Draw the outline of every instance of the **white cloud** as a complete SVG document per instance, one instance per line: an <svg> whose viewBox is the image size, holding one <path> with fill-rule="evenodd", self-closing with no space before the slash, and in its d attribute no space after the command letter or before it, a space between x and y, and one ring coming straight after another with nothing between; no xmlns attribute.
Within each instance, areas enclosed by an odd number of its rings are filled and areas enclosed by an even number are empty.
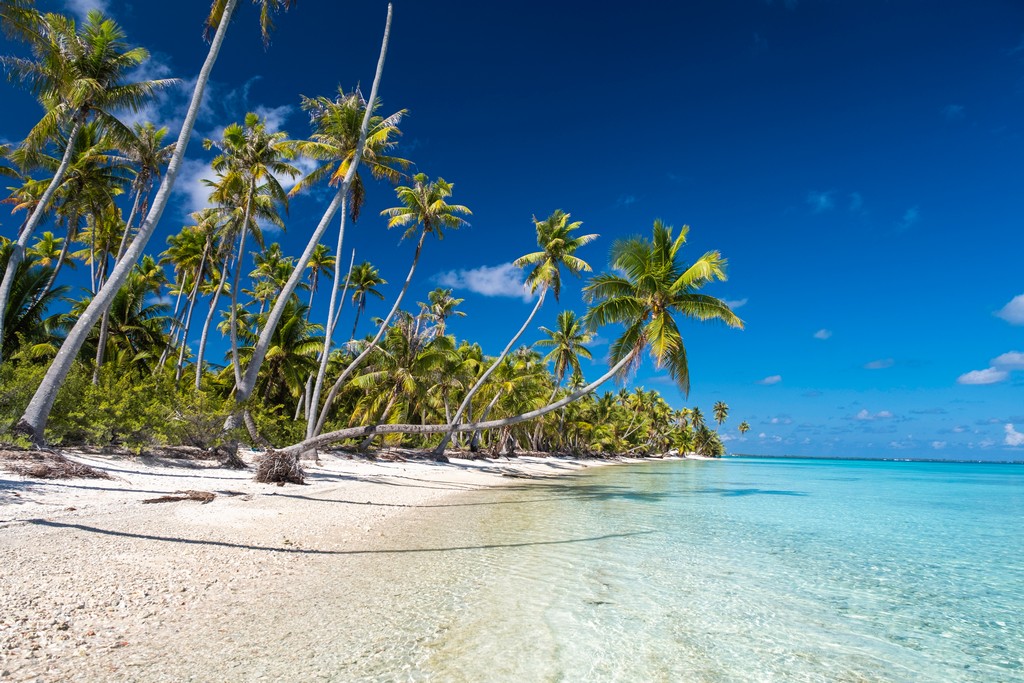
<svg viewBox="0 0 1024 683"><path fill-rule="evenodd" d="M1024 353L1012 351L1001 355L991 361L992 366L1009 370L1017 370L1024 369Z"/></svg>
<svg viewBox="0 0 1024 683"><path fill-rule="evenodd" d="M766 385L773 385L778 383L782 381L781 375L772 375L758 381L759 384Z"/></svg>
<svg viewBox="0 0 1024 683"><path fill-rule="evenodd" d="M465 289L484 296L493 297L511 297L520 298L524 301L529 301L533 299L533 295L524 283L522 272L511 263L507 263L496 266L483 266L473 269L462 269L443 272L434 277L441 286L457 289Z"/></svg>
<svg viewBox="0 0 1024 683"><path fill-rule="evenodd" d="M897 228L900 230L908 230L919 222L921 217L919 206L914 206L905 211L902 218L897 224Z"/></svg>
<svg viewBox="0 0 1024 683"><path fill-rule="evenodd" d="M1013 325L1024 325L1024 293L1015 297L1001 309L994 314Z"/></svg>
<svg viewBox="0 0 1024 683"><path fill-rule="evenodd" d="M109 0L66 0L66 4L67 10L84 20L89 11L94 10L98 10L106 15L109 15Z"/></svg>
<svg viewBox="0 0 1024 683"><path fill-rule="evenodd" d="M895 363L894 359L890 358L880 359L869 362L863 367L866 369L873 370L886 369L891 368Z"/></svg>
<svg viewBox="0 0 1024 683"><path fill-rule="evenodd" d="M998 383L1004 381L1008 378L1008 372L992 367L981 370L976 370L965 373L958 377L957 383L964 385L985 385Z"/></svg>
<svg viewBox="0 0 1024 683"><path fill-rule="evenodd" d="M833 192L829 191L820 192L816 191L810 191L806 198L806 203L810 206L813 213L821 213L833 209L834 205Z"/></svg>
<svg viewBox="0 0 1024 683"><path fill-rule="evenodd" d="M947 442L943 441L934 441L931 443L931 447L936 450L940 450L945 448L947 446Z"/></svg>
<svg viewBox="0 0 1024 683"><path fill-rule="evenodd" d="M1005 435L1004 440L1004 444L1008 446L1015 447L1024 445L1024 433L1016 431L1012 423L1007 423L1004 427Z"/></svg>
<svg viewBox="0 0 1024 683"><path fill-rule="evenodd" d="M866 409L861 409L854 417L855 420L862 421L871 421L889 419L893 418L894 415L891 411L883 410L873 414Z"/></svg>
<svg viewBox="0 0 1024 683"><path fill-rule="evenodd" d="M153 97L138 111L124 110L117 111L117 118L130 127L136 123L152 122L155 126L168 128L169 134L165 139L167 143L171 142L177 134L185 117L195 84L196 78L180 80L166 87L157 89ZM150 58L128 74L127 81L134 82L174 78L174 74L169 57L159 53L151 53ZM211 83L204 93L203 108L209 99Z"/></svg>
<svg viewBox="0 0 1024 683"><path fill-rule="evenodd" d="M826 340L830 338L833 334L831 330L825 329L823 328L814 333L813 338L821 340Z"/></svg>
<svg viewBox="0 0 1024 683"><path fill-rule="evenodd" d="M208 161L185 158L182 162L174 187L174 192L187 197L182 210L184 214L199 210L210 206L209 197L211 189L203 183L203 179L213 179L216 175Z"/></svg>
<svg viewBox="0 0 1024 683"><path fill-rule="evenodd" d="M729 308L734 310L743 306L748 303L748 298L744 298L736 300L725 300L724 302Z"/></svg>
<svg viewBox="0 0 1024 683"><path fill-rule="evenodd" d="M277 132L282 130L286 121L296 108L291 105L283 105L276 107L270 107L262 105L258 105L251 110L265 121L267 129L271 132Z"/></svg>

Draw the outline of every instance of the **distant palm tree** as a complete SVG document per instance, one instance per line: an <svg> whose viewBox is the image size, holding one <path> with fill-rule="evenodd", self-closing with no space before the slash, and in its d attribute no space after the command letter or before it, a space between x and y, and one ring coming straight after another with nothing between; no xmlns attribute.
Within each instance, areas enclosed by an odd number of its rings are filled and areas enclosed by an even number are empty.
<svg viewBox="0 0 1024 683"><path fill-rule="evenodd" d="M318 290L321 275L331 277L336 261L335 256L331 255L327 245L321 244L317 244L307 265L309 272L309 289L310 293L309 302L307 310L307 319L313 309L313 298Z"/></svg>
<svg viewBox="0 0 1024 683"><path fill-rule="evenodd" d="M738 429L741 435L745 435L750 429L750 425L746 421L742 421L738 427Z"/></svg>
<svg viewBox="0 0 1024 683"><path fill-rule="evenodd" d="M367 260L353 267L349 276L349 285L352 290L352 302L355 309L355 317L350 337L350 341L355 338L360 315L364 312L366 307L367 295L372 295L383 301L384 295L376 288L388 283L380 275L378 269Z"/></svg>
<svg viewBox="0 0 1024 683"><path fill-rule="evenodd" d="M713 406L714 418L718 426L716 429L716 433L721 425L727 418L729 410L728 405L722 401L718 401Z"/></svg>
<svg viewBox="0 0 1024 683"><path fill-rule="evenodd" d="M428 304L420 304L428 313L437 326L437 336L444 336L446 332L446 320L451 317L465 317L467 313L456 309L465 299L452 297L452 288L437 288L428 293Z"/></svg>

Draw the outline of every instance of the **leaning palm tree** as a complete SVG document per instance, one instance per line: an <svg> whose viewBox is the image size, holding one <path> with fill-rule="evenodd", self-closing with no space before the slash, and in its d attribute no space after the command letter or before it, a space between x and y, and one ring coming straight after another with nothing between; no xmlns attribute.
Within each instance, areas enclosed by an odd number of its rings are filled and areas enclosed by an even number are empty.
<svg viewBox="0 0 1024 683"><path fill-rule="evenodd" d="M385 61L391 26L392 7L389 2L383 39L374 79L364 114L357 143L350 162L339 185L337 193L310 237L305 249L297 261L295 270L278 297L267 318L266 323L255 346L252 357L240 382L236 384L235 393L236 407L244 406L254 390L256 378L271 343L271 334L283 315L285 305L298 286L308 262L334 214L347 198L366 146L371 117L377 101L377 95ZM239 410L234 410L225 425L230 428L238 425ZM321 355L325 362L328 357L329 341L325 338L325 350ZM331 332L333 327L329 322L326 332ZM321 375L327 368L322 364ZM336 270L335 286L339 280ZM335 258L340 259L340 249Z"/></svg>
<svg viewBox="0 0 1024 683"><path fill-rule="evenodd" d="M655 221L653 239L648 240L638 237L618 241L613 245L611 266L618 272L598 275L584 289L585 295L593 305L583 319L592 331L605 324L622 324L626 329L610 347L611 368L596 380L553 403L503 419L455 425L456 432L507 426L535 419L569 404L588 394L608 380L627 371L639 361L643 352L648 349L657 367L667 369L679 388L686 392L689 388L689 373L681 335L675 317L679 316L699 321L718 321L740 329L744 325L724 301L698 292L702 287L716 280L724 280L726 260L716 251L708 252L688 267L681 261L680 252L689 229L685 225L678 237L673 238L672 228ZM289 457L344 439L378 433L430 434L451 431L451 425L388 424L342 429L314 437L279 451Z"/></svg>
<svg viewBox="0 0 1024 683"><path fill-rule="evenodd" d="M570 215L558 209L544 221L534 220L537 236L537 242L541 250L522 256L513 263L518 267L533 266L525 283L537 297L537 302L523 325L510 341L495 361L467 393L453 419L455 423L459 421L476 393L511 350L528 327L543 303L548 289L552 291L557 302L561 289L560 270L563 266L575 275L591 270L590 265L574 255L576 250L596 239L598 234L575 236L571 234L582 225L581 221L569 223ZM435 456L442 456L451 437L449 433L435 449Z"/></svg>
<svg viewBox="0 0 1024 683"><path fill-rule="evenodd" d="M437 336L444 336L446 332L446 321L452 317L465 317L467 313L456 308L465 301L461 298L452 297L452 288L437 288L428 293L428 304L424 305L430 316L437 326Z"/></svg>
<svg viewBox="0 0 1024 683"><path fill-rule="evenodd" d="M125 128L112 114L112 110L127 108L137 112L156 90L173 82L167 79L136 82L127 81L131 71L146 61L149 55L144 48L130 48L125 41L125 34L116 23L94 9L80 28L70 17L50 13L39 16L22 36L28 41L33 54L31 58L3 57L10 81L25 84L44 106L45 114L27 135L23 145L30 150L42 150L59 131L67 130L67 140L62 159L22 230L9 258L12 264L0 286L0 338L3 334L3 313L17 267L24 257L25 248L41 221L71 162L79 133L90 120L100 121L110 133L116 134ZM10 5L1 5L0 18L8 21Z"/></svg>
<svg viewBox="0 0 1024 683"><path fill-rule="evenodd" d="M309 280L308 284L310 295L307 310L307 319L313 309L313 298L318 290L321 276L325 276L330 277L333 269L336 263L336 258L330 254L329 248L323 244L317 244L307 265L309 272Z"/></svg>
<svg viewBox="0 0 1024 683"><path fill-rule="evenodd" d="M395 190L402 206L384 210L381 214L389 217L388 228L401 227L406 228L403 238L410 238L419 230L419 237L415 250L411 267L391 310L381 323L375 337L341 374L334 384L317 416L315 409L319 407L316 402L311 403L310 425L307 429L307 438L314 436L322 430L336 395L347 379L377 344L397 311L414 275L426 236L431 233L441 240L445 229L457 229L469 224L460 216L472 214L466 206L446 203L453 190L453 185L442 178L431 181L426 174L419 173L414 176L412 186L400 186Z"/></svg>
<svg viewBox="0 0 1024 683"><path fill-rule="evenodd" d="M96 322L111 305L116 294L129 275L134 264L138 261L157 226L168 202L200 109L206 86L226 35L228 26L239 0L215 0L207 20L207 29L217 27L205 60L196 81L190 102L164 178L154 197L153 204L132 242L102 288L78 318L16 426L17 430L28 435L37 444L45 443L44 430L59 388L66 378L76 357ZM272 15L277 10L290 7L294 0L253 0L261 8L260 19L264 41L268 41Z"/></svg>

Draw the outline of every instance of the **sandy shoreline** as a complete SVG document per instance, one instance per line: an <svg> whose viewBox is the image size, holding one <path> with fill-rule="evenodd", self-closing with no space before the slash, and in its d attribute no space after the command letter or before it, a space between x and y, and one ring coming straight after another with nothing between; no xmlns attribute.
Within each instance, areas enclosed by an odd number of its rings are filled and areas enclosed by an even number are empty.
<svg viewBox="0 0 1024 683"><path fill-rule="evenodd" d="M36 481L0 472L0 680L247 680L288 676L295 680L335 680L339 672L311 664L310 650L334 617L319 604L317 586L351 585L351 602L373 599L359 593L359 583L380 570L381 559L374 554L409 552L400 536L401 518L462 492L566 474L597 465L631 461L523 457L510 460L453 460L449 465L420 461L375 462L326 456L319 465L307 465L309 486L278 486L253 483L251 471L227 471L192 460L76 456L77 460L109 472L113 480ZM207 505L193 500L149 505L141 501L184 490L198 490L217 494ZM339 648L336 635L323 647Z"/></svg>

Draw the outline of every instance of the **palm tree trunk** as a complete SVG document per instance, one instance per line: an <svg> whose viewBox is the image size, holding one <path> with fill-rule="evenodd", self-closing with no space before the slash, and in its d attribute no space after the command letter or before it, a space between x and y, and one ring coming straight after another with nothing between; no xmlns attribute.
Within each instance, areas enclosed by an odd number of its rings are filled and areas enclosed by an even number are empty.
<svg viewBox="0 0 1024 683"><path fill-rule="evenodd" d="M338 393L344 382L377 345L387 328L390 321L398 309L410 283L417 266L426 234L426 230L422 229L416 248L412 265L401 290L391 310L381 324L375 336L368 346L346 367L334 384L325 401L322 409L319 414L314 432L314 437L322 431L331 407ZM319 409L317 405L311 405L311 414Z"/></svg>
<svg viewBox="0 0 1024 683"><path fill-rule="evenodd" d="M231 292L230 328L229 333L232 363L236 384L241 382L241 374L239 366L237 325L237 306L241 272L244 259L244 249L250 216L252 195L256 188L250 185L250 190L246 205L237 252L237 260Z"/></svg>
<svg viewBox="0 0 1024 683"><path fill-rule="evenodd" d="M498 366L507 356L517 341L525 332L543 303L547 292L546 286L541 291L536 304L524 324L510 341L496 360L483 374L472 387L463 400L454 417L453 422L458 422L475 394ZM434 450L434 455L442 455L454 432L449 432L442 440L438 447Z"/></svg>
<svg viewBox="0 0 1024 683"><path fill-rule="evenodd" d="M499 390L485 409L481 417L481 421L486 421L491 411L501 397L503 390ZM470 451L476 453L479 449L479 443L482 430L473 430L470 445Z"/></svg>
<svg viewBox="0 0 1024 683"><path fill-rule="evenodd" d="M18 431L28 435L37 444L44 444L44 430L59 388L63 383L91 329L103 312L107 310L154 232L168 202L201 106L203 94L227 32L231 17L239 0L226 0L221 19L196 83L186 116L164 178L156 194L153 205L134 239L104 287L98 292L69 333L16 427Z"/></svg>
<svg viewBox="0 0 1024 683"><path fill-rule="evenodd" d="M356 437L365 437L371 434L433 434L448 432L452 425L428 425L395 424L391 425L370 425L346 428L317 436L276 451L287 456L297 456L309 450L320 448L339 441ZM459 432L489 429L508 426L535 419L571 403L588 394L623 370L643 348L639 346L612 367L602 376L590 384L555 402L541 408L514 416L496 420L457 424L453 430Z"/></svg>
<svg viewBox="0 0 1024 683"><path fill-rule="evenodd" d="M64 177L74 154L74 147L84 122L80 117L76 116L68 138L68 142L60 164L57 170L29 218L21 230L17 241L12 248L0 287L0 341L4 335L4 316L14 283L15 272L23 261L27 245L41 221L58 186ZM2 362L2 351L0 351L0 362Z"/></svg>
<svg viewBox="0 0 1024 683"><path fill-rule="evenodd" d="M209 249L211 245L208 239L204 246L204 251L198 268L196 272L192 290L188 297L188 305L186 317L180 337L180 345L175 374L175 387L180 380L182 370L185 350L187 346L191 322L200 285L204 279L205 263L209 254ZM169 353L170 347L165 350L165 354Z"/></svg>
<svg viewBox="0 0 1024 683"><path fill-rule="evenodd" d="M347 196L361 160L370 121L376 100L387 51L392 15L392 6L389 2L383 39L374 79L360 131L360 136L347 172L335 197L317 228L311 236L304 251L270 313L256 345L242 381L236 383L236 406L240 406L248 400L254 389L258 373L271 343L272 336L283 314L288 300L298 285L314 251L335 212ZM226 428L233 428L237 422L237 410L227 419Z"/></svg>
<svg viewBox="0 0 1024 683"><path fill-rule="evenodd" d="M538 421L532 438L531 449L538 452L540 450L539 446L542 434L543 426L543 421ZM561 382L563 378L559 377L551 394L548 399L548 403L554 400L560 387Z"/></svg>
<svg viewBox="0 0 1024 683"><path fill-rule="evenodd" d="M391 410L398 398L398 393L397 389L393 389L385 406L377 422L385 421L390 410ZM370 446L377 435L371 434L360 444L359 449L361 451L366 451Z"/></svg>
<svg viewBox="0 0 1024 683"><path fill-rule="evenodd" d="M195 381L195 388L198 392L201 386L201 381L203 370L203 361L209 330L217 309L217 304L221 293L226 283L229 270L229 262L231 258L230 252L224 259L221 277L213 296L208 314L205 321L197 353Z"/></svg>

